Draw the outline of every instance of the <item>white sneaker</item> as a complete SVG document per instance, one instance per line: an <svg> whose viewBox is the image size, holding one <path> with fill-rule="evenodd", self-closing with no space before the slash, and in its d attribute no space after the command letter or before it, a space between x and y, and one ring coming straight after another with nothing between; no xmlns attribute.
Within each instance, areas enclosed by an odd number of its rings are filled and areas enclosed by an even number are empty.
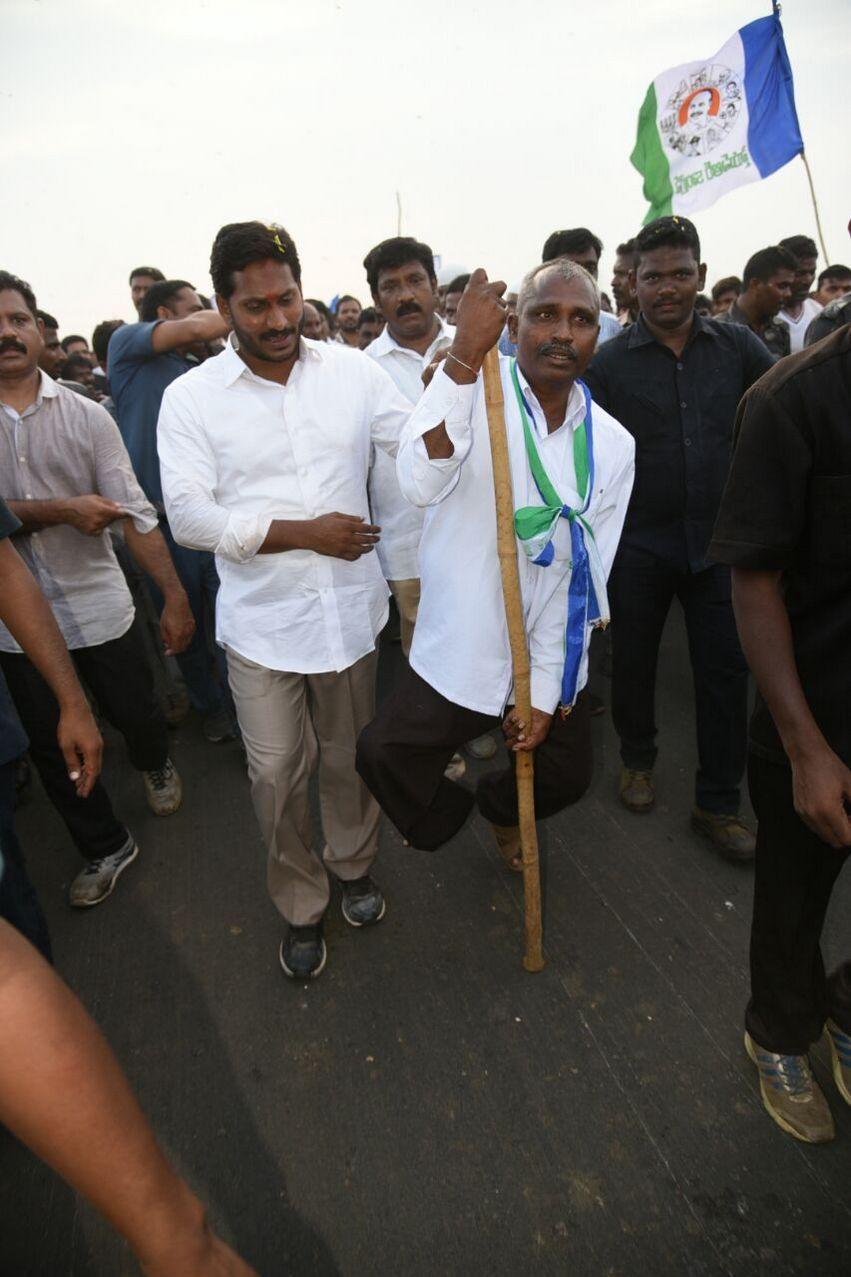
<svg viewBox="0 0 851 1277"><path fill-rule="evenodd" d="M148 805L152 812L159 816L168 816L177 811L182 802L182 782L172 761L167 758L161 768L142 772Z"/></svg>
<svg viewBox="0 0 851 1277"><path fill-rule="evenodd" d="M117 879L139 854L139 848L131 834L126 843L119 851L91 862L79 873L72 883L69 892L69 903L74 907L82 908L97 905L108 897L114 889Z"/></svg>

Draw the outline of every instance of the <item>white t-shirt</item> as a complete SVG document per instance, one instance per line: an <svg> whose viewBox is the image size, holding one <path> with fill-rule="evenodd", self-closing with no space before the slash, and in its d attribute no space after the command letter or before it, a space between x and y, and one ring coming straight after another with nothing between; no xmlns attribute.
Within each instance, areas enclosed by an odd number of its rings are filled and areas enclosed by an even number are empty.
<svg viewBox="0 0 851 1277"><path fill-rule="evenodd" d="M796 353L803 349L805 335L810 323L822 311L822 306L812 298L806 298L803 303L802 311L798 319L794 319L787 310L780 310L780 316L789 326L791 353Z"/></svg>

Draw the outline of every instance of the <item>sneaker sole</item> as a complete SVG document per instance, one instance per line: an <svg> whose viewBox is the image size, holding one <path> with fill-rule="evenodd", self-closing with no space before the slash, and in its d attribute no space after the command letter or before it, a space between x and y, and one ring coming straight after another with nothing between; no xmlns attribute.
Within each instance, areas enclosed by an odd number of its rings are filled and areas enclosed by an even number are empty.
<svg viewBox="0 0 851 1277"><path fill-rule="evenodd" d="M347 915L344 904L341 908L342 915L345 921L351 926L357 928L367 927L376 925L384 918L386 911L386 900L383 899L380 913L373 919L368 922L359 922L354 920Z"/></svg>
<svg viewBox="0 0 851 1277"><path fill-rule="evenodd" d="M812 1144L817 1144L830 1141L834 1138L834 1134L818 1139L812 1138L797 1130L788 1122L771 1106L757 1060L753 1052L749 1038L745 1036L744 1043L747 1054L757 1068L759 1079L760 1093L764 1107L771 1119L785 1132L801 1142Z"/></svg>
<svg viewBox="0 0 851 1277"><path fill-rule="evenodd" d="M647 814L653 810L655 806L655 799L650 803L642 805L631 805L620 793L618 796L623 807L631 813L639 815Z"/></svg>
<svg viewBox="0 0 851 1277"><path fill-rule="evenodd" d="M690 824L693 831L699 834L710 843L718 855L732 863L753 863L755 856L755 849L746 851L735 851L723 845L717 841L712 832L700 823L694 817L690 817Z"/></svg>
<svg viewBox="0 0 851 1277"><path fill-rule="evenodd" d="M103 895L94 900L82 901L75 901L71 899L69 894L69 904L75 908L88 908L96 906L109 898L113 892L118 879L124 871L138 857L139 851L139 845L134 843L134 850L116 871L111 880L108 890L105 891Z"/></svg>
<svg viewBox="0 0 851 1277"><path fill-rule="evenodd" d="M146 792L146 796L147 804L150 811L156 816L162 818L168 817L176 813L180 809L183 799L183 790L181 781L178 797L175 805L166 810L157 810L152 804Z"/></svg>
<svg viewBox="0 0 851 1277"><path fill-rule="evenodd" d="M286 964L283 957L283 942L279 949L279 963L286 976L292 980L299 981L317 978L322 972L326 964L327 956L327 947L323 938L322 943L322 956L320 964L311 972L307 974L299 974L292 971Z"/></svg>

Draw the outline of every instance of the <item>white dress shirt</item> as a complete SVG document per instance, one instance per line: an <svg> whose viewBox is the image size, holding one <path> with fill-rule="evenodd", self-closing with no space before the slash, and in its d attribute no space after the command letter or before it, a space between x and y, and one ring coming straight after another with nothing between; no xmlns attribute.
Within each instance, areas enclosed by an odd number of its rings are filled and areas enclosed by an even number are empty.
<svg viewBox="0 0 851 1277"><path fill-rule="evenodd" d="M419 576L418 552L423 522L423 511L406 500L400 490L394 460L385 453L375 450L370 477L369 493L374 522L383 528L377 555L386 579L391 581L413 579ZM431 362L437 351L449 346L454 338L455 329L438 316L439 327L433 340L423 355L412 349L400 346L391 335L388 327L368 346L365 353L385 369L410 404L415 405L423 393L422 372Z"/></svg>
<svg viewBox="0 0 851 1277"><path fill-rule="evenodd" d="M302 549L258 555L273 519L302 520L333 512L369 517L367 482L373 444L395 456L399 434L411 410L386 374L362 353L339 344L304 340L286 386L252 374L230 340L222 353L176 379L165 391L157 427L164 498L171 529L179 544L215 552L221 583L217 601L217 641L266 668L299 673L342 671L372 650L386 620L388 592L375 552L351 562Z"/></svg>
<svg viewBox="0 0 851 1277"><path fill-rule="evenodd" d="M409 662L419 675L451 702L491 715L501 714L511 693L512 671L497 550L493 475L482 378L472 385L456 385L441 367L415 409L401 438L397 466L401 489L408 499L427 508L420 547L421 599ZM551 714L561 699L571 554L570 530L567 519L559 519L553 540L554 560L548 567L535 566L518 544L518 561L530 652L532 705ZM594 488L586 519L593 529L605 573L611 570L632 488L634 469L634 438L600 407L593 405ZM573 458L573 435L584 416L584 398L579 386L572 387L564 423L550 434L541 407L518 368L519 379L531 411L539 455L564 504L580 507ZM527 462L521 419L510 375L510 359L500 357L515 507L543 504ZM455 451L450 459L429 459L422 435L443 420ZM578 691L587 683L589 626L577 686Z"/></svg>

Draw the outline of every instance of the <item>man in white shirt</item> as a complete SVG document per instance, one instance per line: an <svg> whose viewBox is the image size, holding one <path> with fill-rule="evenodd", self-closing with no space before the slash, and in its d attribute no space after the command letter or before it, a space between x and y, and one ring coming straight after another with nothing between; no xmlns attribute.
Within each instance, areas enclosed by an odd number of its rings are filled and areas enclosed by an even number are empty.
<svg viewBox="0 0 851 1277"><path fill-rule="evenodd" d="M220 311L233 330L225 351L174 381L165 391L158 428L164 499L174 537L183 545L214 552L221 582L217 605L217 640L227 651L229 678L247 756L255 809L268 850L268 882L273 901L290 925L279 954L284 973L296 979L319 975L326 958L321 922L331 896L326 865L341 882L344 918L355 927L376 923L384 915L384 898L369 873L377 848L379 810L354 770L356 736L373 714L377 638L388 617L388 592L374 550L381 529L368 521L367 479L373 445L394 452L410 407L375 362L339 344L308 341L299 334L302 318L301 269L295 245L283 228L250 221L222 227L213 245L211 272ZM317 758L325 847L320 857L313 853L308 786Z"/></svg>
<svg viewBox="0 0 851 1277"><path fill-rule="evenodd" d="M583 267L563 259L538 267L525 278L509 328L519 356L500 360L517 516L518 556L531 662L532 722L520 724L513 710L505 717L505 731L511 750L538 748L535 773L537 814L549 816L582 796L591 778L591 740L587 683L588 645L593 626L607 621L605 582L614 557L632 486L635 450L631 436L591 400L578 378L593 354L599 327L599 289ZM497 552L492 470L483 388L478 373L486 351L498 340L504 321L503 284L488 284L481 269L474 273L459 307L457 332L446 358L411 417L401 439L397 467L403 494L427 510L420 547L422 595L408 671L358 742L358 769L398 829L415 846L434 850L459 830L474 804L473 795L443 776L444 766L458 743L489 728L511 700L512 673ZM505 861L518 869L519 837L512 767L482 778L475 799L492 824Z"/></svg>
<svg viewBox="0 0 851 1277"><path fill-rule="evenodd" d="M787 249L797 259L791 301L780 310L779 317L788 325L790 336L790 353L796 353L803 349L807 330L810 324L822 309L821 303L809 295L815 280L818 261L818 249L812 238L804 235L794 235L779 241L780 247Z"/></svg>

